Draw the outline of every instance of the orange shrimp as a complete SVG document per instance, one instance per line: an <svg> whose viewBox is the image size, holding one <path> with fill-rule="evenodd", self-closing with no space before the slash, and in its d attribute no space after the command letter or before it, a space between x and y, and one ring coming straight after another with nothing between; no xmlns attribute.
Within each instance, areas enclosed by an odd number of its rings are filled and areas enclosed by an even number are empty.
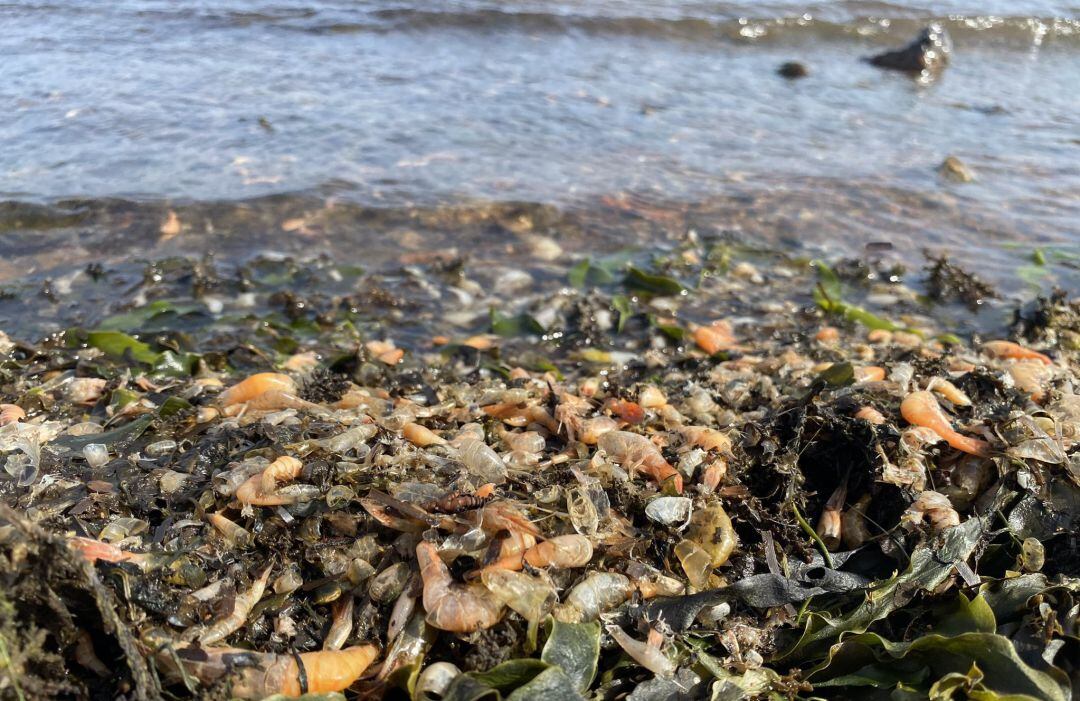
<svg viewBox="0 0 1080 701"><path fill-rule="evenodd" d="M992 357L999 359L1022 359L1037 360L1046 365L1051 365L1053 361L1050 357L1044 354L1024 347L1012 342L1003 340L985 342L982 346L983 351Z"/></svg>
<svg viewBox="0 0 1080 701"><path fill-rule="evenodd" d="M17 404L0 404L0 427L23 420L26 416L25 411Z"/></svg>
<svg viewBox="0 0 1080 701"><path fill-rule="evenodd" d="M243 504L258 506L275 506L292 504L297 501L296 496L275 494L278 480L291 480L299 476L303 467L303 463L294 457L284 456L275 460L260 473L255 474L242 484L235 492L236 499Z"/></svg>
<svg viewBox="0 0 1080 701"><path fill-rule="evenodd" d="M833 493L826 503L817 526L817 533L829 551L836 550L840 544L842 532L842 521L841 514L847 492L846 479Z"/></svg>
<svg viewBox="0 0 1080 701"><path fill-rule="evenodd" d="M880 381L885 379L886 373L884 369L878 366L859 366L854 368L854 380L857 382Z"/></svg>
<svg viewBox="0 0 1080 701"><path fill-rule="evenodd" d="M544 407L537 405L512 402L504 402L486 406L481 409L489 416L498 419L511 426L522 427L532 423L540 425L553 433L557 433L559 424Z"/></svg>
<svg viewBox="0 0 1080 701"><path fill-rule="evenodd" d="M854 414L855 418L861 419L875 425L881 425L886 423L886 417L880 412L872 406L863 406Z"/></svg>
<svg viewBox="0 0 1080 701"><path fill-rule="evenodd" d="M415 423L410 422L404 425L402 429L402 434L405 439L414 445L421 447L427 447L433 445L443 445L448 442L426 427Z"/></svg>
<svg viewBox="0 0 1080 701"><path fill-rule="evenodd" d="M231 675L230 697L242 699L261 699L279 694L288 697L298 697L305 693L326 693L342 691L354 683L377 657L379 650L375 645L362 645L344 649L304 653L299 655L266 653L236 648L208 648L163 646L155 659L171 676L180 677L181 673L177 666L178 661L186 676L192 676L204 684L213 684Z"/></svg>
<svg viewBox="0 0 1080 701"><path fill-rule="evenodd" d="M99 561L114 563L125 562L131 562L142 565L147 563L148 555L136 553L123 550L112 544L89 538L75 536L68 539L68 545L74 549L81 557L91 563Z"/></svg>
<svg viewBox="0 0 1080 701"><path fill-rule="evenodd" d="M502 500L488 502L478 511L479 525L486 531L490 533L497 533L504 530L513 533L524 534L535 537L539 535L539 530L513 502Z"/></svg>
<svg viewBox="0 0 1080 701"><path fill-rule="evenodd" d="M659 484L671 479L676 491L681 494L683 490L683 482L682 475L666 461L653 443L643 436L623 431L611 431L599 437L598 446L613 460L631 472L638 470L650 476Z"/></svg>
<svg viewBox="0 0 1080 701"><path fill-rule="evenodd" d="M275 390L288 393L294 393L298 390L295 381L287 375L276 373L265 372L253 375L224 391L219 397L219 401L224 407L247 402L268 392Z"/></svg>
<svg viewBox="0 0 1080 701"><path fill-rule="evenodd" d="M539 568L546 567L557 567L564 568L583 567L589 563L593 555L592 543L584 535L572 534L552 538L535 545L524 553L524 561L533 567Z"/></svg>
<svg viewBox="0 0 1080 701"><path fill-rule="evenodd" d="M733 347L736 342L730 325L727 321L719 320L707 326L699 326L693 332L693 341L710 356Z"/></svg>
<svg viewBox="0 0 1080 701"><path fill-rule="evenodd" d="M955 449L985 458L989 455L990 447L986 441L962 435L953 429L949 420L930 391L917 391L908 395L901 403L901 415L911 424L929 429Z"/></svg>
<svg viewBox="0 0 1080 701"><path fill-rule="evenodd" d="M608 403L608 409L617 416L624 422L628 424L637 424L642 423L645 419L645 412L641 405L635 402L617 399L611 399Z"/></svg>
<svg viewBox="0 0 1080 701"><path fill-rule="evenodd" d="M677 429L687 442L695 445L705 450L715 450L729 455L732 447L732 441L728 435L718 430L706 427L696 426L684 426Z"/></svg>
<svg viewBox="0 0 1080 701"><path fill-rule="evenodd" d="M423 585L422 601L427 614L427 622L438 629L456 633L468 633L492 627L502 618L503 605L481 584L466 585L455 582L433 543L422 541L415 547Z"/></svg>

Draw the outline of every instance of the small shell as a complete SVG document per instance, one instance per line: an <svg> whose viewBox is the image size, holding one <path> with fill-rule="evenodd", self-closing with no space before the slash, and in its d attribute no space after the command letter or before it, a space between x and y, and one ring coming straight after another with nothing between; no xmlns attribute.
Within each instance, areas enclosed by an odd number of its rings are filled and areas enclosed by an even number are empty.
<svg viewBox="0 0 1080 701"><path fill-rule="evenodd" d="M645 510L646 516L655 522L668 526L679 525L681 529L689 522L693 511L693 502L690 498L684 497L665 496L654 499L647 504Z"/></svg>
<svg viewBox="0 0 1080 701"><path fill-rule="evenodd" d="M417 678L413 697L414 701L441 701L453 680L461 674L461 670L450 662L437 662L426 666Z"/></svg>

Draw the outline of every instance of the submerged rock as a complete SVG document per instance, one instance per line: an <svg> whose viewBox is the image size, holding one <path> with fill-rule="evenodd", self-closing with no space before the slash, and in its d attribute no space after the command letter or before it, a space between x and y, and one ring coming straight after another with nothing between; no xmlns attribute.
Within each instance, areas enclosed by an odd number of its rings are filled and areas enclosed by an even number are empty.
<svg viewBox="0 0 1080 701"><path fill-rule="evenodd" d="M923 29L916 39L901 49L884 52L868 58L868 62L877 67L914 73L928 72L933 73L940 72L948 63L952 50L951 39L945 29L938 24L934 23Z"/></svg>
<svg viewBox="0 0 1080 701"><path fill-rule="evenodd" d="M948 155L938 167L938 171L942 177L957 183L967 183L975 181L974 171L957 157Z"/></svg>
<svg viewBox="0 0 1080 701"><path fill-rule="evenodd" d="M789 61L780 65L777 70L777 74L785 78L792 79L797 79L809 76L809 71L806 65L800 62L794 61Z"/></svg>

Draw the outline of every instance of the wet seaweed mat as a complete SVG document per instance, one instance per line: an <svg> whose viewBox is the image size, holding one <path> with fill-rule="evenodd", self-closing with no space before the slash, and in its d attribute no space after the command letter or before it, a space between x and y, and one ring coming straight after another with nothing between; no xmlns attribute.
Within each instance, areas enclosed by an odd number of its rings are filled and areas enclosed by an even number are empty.
<svg viewBox="0 0 1080 701"><path fill-rule="evenodd" d="M72 329L35 344L0 336L0 443L5 467L0 487L0 696L7 698L226 698L608 699L880 698L1069 700L1078 668L1080 461L1074 306L1064 294L1017 309L1014 341L960 336L938 319L945 309L893 282L866 294L867 279L881 279L873 263L809 264L723 242L689 241L677 250L582 260L557 279L558 288L490 305L465 262L428 261L409 272L326 277L288 261L256 261L236 276L220 275L207 263L172 261L90 329ZM986 296L973 280L938 260L928 282Z"/></svg>

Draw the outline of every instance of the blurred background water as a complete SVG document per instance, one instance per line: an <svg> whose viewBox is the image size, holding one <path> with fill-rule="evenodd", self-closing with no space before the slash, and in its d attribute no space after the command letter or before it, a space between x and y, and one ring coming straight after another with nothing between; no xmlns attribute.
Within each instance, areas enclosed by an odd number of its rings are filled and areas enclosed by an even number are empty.
<svg viewBox="0 0 1080 701"><path fill-rule="evenodd" d="M1072 285L1080 232L1080 6L1065 1L955 0L930 5L863 0L802 3L666 0L460 0L452 3L409 0L223 0L212 2L54 0L0 3L0 144L0 281L24 279L100 259L211 251L235 257L261 250L322 251L369 260L398 255L403 221L431 246L496 247L513 219L557 237L572 229L580 249L643 243L694 228L825 255L861 254L867 244L888 243L913 261L925 247L950 253L1013 291L1032 285L1016 272L1035 245L1055 252L1046 283ZM859 59L907 42L932 19L944 24L956 46L950 67L932 82L880 70ZM947 155L959 157L976 175L972 183L949 182L936 169ZM791 59L806 64L810 76L793 82L776 75L776 66ZM627 233L627 216L652 222L652 229ZM499 226L463 226L462 221L489 220L496 210ZM169 210L178 216L177 236L168 225Z"/></svg>

